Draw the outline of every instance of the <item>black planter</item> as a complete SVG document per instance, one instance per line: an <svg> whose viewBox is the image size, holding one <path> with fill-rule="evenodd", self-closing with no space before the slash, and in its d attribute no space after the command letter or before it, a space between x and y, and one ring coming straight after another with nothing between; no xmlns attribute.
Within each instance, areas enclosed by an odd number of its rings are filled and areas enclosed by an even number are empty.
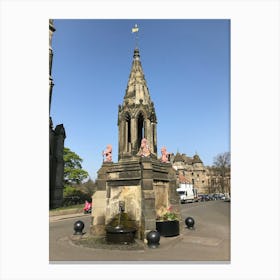
<svg viewBox="0 0 280 280"><path fill-rule="evenodd" d="M175 236L179 235L180 232L179 227L179 221L177 220L174 220L170 221L156 221L156 229L160 234L162 236L168 237Z"/></svg>

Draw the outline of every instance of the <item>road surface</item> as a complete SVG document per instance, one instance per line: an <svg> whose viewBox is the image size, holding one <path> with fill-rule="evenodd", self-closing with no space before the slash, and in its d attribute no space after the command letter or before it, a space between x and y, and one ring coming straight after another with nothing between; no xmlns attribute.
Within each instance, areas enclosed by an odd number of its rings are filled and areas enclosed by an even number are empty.
<svg viewBox="0 0 280 280"><path fill-rule="evenodd" d="M189 261L202 262L217 261L230 262L230 202L219 201L213 201L183 204L181 206L181 212L183 220L189 216L193 217L195 221L195 230L188 230L183 222L182 226L180 235L175 237L161 237L160 242L160 246L154 250L144 245L142 249L132 250L116 250L100 249L78 246L73 243L73 226L75 221L82 220L85 224L84 231L88 233L89 231L91 217L89 215L53 221L50 222L50 227L49 244L50 248L49 259L51 263L62 262L108 262L112 261L117 262L159 262L166 261L171 262L176 261L176 263Z"/></svg>

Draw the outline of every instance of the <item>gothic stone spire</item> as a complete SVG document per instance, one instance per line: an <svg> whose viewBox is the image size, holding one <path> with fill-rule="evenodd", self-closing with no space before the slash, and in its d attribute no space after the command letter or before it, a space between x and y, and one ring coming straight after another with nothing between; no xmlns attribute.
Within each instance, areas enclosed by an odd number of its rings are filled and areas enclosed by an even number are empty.
<svg viewBox="0 0 280 280"><path fill-rule="evenodd" d="M119 109L118 123L119 129L119 159L132 157L137 155L140 147L142 138L146 138L152 155L156 157L157 149L157 144L156 129L157 121L153 102L151 100L141 63L140 58L139 50L137 47L134 51L132 66L122 107L120 104Z"/></svg>
<svg viewBox="0 0 280 280"><path fill-rule="evenodd" d="M140 59L139 49L137 47L134 51L133 60L132 66L128 82L126 92L124 99L124 103L127 102L130 104L140 104L141 102L144 104L150 104L151 102L149 91L147 85L142 67Z"/></svg>

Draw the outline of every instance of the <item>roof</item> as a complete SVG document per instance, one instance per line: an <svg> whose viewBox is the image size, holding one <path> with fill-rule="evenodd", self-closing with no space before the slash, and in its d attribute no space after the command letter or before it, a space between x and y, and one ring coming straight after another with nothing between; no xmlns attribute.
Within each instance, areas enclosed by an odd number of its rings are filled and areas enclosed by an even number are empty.
<svg viewBox="0 0 280 280"><path fill-rule="evenodd" d="M141 104L145 105L146 104L150 105L151 104L151 100L149 92L142 67L140 59L140 56L139 49L135 47L134 52L132 66L127 86L126 93L124 99L124 104L128 102L128 103L135 104Z"/></svg>
<svg viewBox="0 0 280 280"><path fill-rule="evenodd" d="M194 159L185 155L187 154L182 154L183 161L187 164L192 164L193 160Z"/></svg>
<svg viewBox="0 0 280 280"><path fill-rule="evenodd" d="M184 162L183 158L181 154L177 152L177 153L174 158L174 162L181 162L179 161Z"/></svg>
<svg viewBox="0 0 280 280"><path fill-rule="evenodd" d="M198 155L196 155L198 154L194 155L192 163L194 164L195 163L203 163Z"/></svg>

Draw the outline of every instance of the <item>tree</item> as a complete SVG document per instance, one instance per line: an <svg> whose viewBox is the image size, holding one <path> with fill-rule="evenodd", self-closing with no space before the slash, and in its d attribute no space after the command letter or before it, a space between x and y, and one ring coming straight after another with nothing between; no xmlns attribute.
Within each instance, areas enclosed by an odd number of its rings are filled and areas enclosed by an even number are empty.
<svg viewBox="0 0 280 280"><path fill-rule="evenodd" d="M216 166L216 167L225 169L230 168L231 162L230 156L230 152L226 152L224 153L218 154L214 159L214 166Z"/></svg>
<svg viewBox="0 0 280 280"><path fill-rule="evenodd" d="M230 152L226 152L224 153L218 154L214 159L214 166L213 166L217 176L219 176L219 183L221 187L221 189L224 194L225 190L226 186L229 193L230 191L230 181L229 183L230 173L231 161Z"/></svg>
<svg viewBox="0 0 280 280"><path fill-rule="evenodd" d="M89 176L88 172L82 169L82 164L81 164L83 160L77 154L73 152L68 148L64 147L64 156L63 154L64 162L64 183L67 185L74 185L82 183L82 181L89 177Z"/></svg>
<svg viewBox="0 0 280 280"><path fill-rule="evenodd" d="M85 193L91 194L91 195L96 192L97 187L95 182L90 178L89 179L89 180L78 185L75 187Z"/></svg>

